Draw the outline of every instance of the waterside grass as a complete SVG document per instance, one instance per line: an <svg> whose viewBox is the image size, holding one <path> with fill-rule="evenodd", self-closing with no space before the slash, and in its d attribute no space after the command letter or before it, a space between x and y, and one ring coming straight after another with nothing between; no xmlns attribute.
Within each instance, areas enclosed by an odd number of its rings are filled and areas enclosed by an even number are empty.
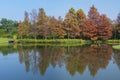
<svg viewBox="0 0 120 80"><path fill-rule="evenodd" d="M7 46L8 44L8 38L0 38L0 46Z"/></svg>
<svg viewBox="0 0 120 80"><path fill-rule="evenodd" d="M14 46L15 45L21 45L19 44L28 45L30 44L31 45L46 46L81 46L86 44L90 44L92 42L88 40L76 39L35 39L37 40L33 39L16 39L15 42ZM9 39L7 38L0 38L0 46L6 46L10 45L8 42Z"/></svg>
<svg viewBox="0 0 120 80"><path fill-rule="evenodd" d="M116 49L120 50L120 45L116 45L112 46L114 49Z"/></svg>
<svg viewBox="0 0 120 80"><path fill-rule="evenodd" d="M67 44L77 44L75 43L82 44L86 44L91 42L87 40L77 39L36 39L38 40L32 39L19 39L15 42L20 43L43 43L41 44L45 43L43 44L47 43L51 44L49 43L54 44L52 43L57 44L55 43L60 44L58 43Z"/></svg>
<svg viewBox="0 0 120 80"><path fill-rule="evenodd" d="M8 38L0 38L0 44L7 43L8 43Z"/></svg>

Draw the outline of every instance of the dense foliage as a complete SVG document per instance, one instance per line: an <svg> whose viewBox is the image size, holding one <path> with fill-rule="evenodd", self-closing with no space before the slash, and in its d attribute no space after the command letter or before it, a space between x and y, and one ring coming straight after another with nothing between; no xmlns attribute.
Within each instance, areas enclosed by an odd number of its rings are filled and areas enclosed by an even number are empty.
<svg viewBox="0 0 120 80"><path fill-rule="evenodd" d="M9 20L11 19L2 18L0 21L0 37L14 37L12 36L17 34L17 32L18 22L17 21Z"/></svg>

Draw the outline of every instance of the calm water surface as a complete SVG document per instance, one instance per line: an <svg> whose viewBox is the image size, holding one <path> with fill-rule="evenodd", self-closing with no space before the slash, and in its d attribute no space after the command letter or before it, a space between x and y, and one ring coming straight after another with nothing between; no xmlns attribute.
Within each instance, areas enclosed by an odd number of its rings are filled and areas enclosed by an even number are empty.
<svg viewBox="0 0 120 80"><path fill-rule="evenodd" d="M112 49L112 47L108 45L102 44L104 45L94 45L79 47L72 47L68 46L64 47L52 46L53 47L47 46L32 46L28 45L24 46L23 45L17 46L4 46L0 47L0 80L120 80L120 51L118 50Z"/></svg>

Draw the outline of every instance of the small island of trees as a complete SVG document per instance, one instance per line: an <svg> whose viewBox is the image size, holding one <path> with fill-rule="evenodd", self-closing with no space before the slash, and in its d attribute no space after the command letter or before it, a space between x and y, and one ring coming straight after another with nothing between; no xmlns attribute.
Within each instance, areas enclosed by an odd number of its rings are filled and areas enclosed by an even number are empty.
<svg viewBox="0 0 120 80"><path fill-rule="evenodd" d="M24 20L19 22L11 20L4 18L1 19L0 24L0 37L3 37L12 38L15 34L18 39L55 39L75 39L92 40L102 40L115 39L119 39L120 37L120 12L118 15L116 20L112 20L109 18L108 18L106 14L102 14L98 12L97 8L93 5L94 6L91 6L89 11L87 16L82 9L78 9L77 12L74 8L70 8L68 12L66 14L64 19L60 16L57 18L53 17L55 16L50 16L46 15L46 14L43 8L40 8L37 13L37 11L38 10L34 9L29 13L26 11L25 10L24 16Z"/></svg>

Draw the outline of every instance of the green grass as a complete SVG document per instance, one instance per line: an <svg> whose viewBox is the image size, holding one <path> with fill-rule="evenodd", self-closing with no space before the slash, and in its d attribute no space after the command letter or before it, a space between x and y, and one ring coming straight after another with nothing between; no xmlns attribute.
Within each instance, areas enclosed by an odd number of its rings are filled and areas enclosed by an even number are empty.
<svg viewBox="0 0 120 80"><path fill-rule="evenodd" d="M20 43L57 43L58 45L58 43L71 44L79 43L84 44L90 43L90 41L79 39L36 39L38 40L30 39L18 39L17 42Z"/></svg>
<svg viewBox="0 0 120 80"><path fill-rule="evenodd" d="M119 49L120 51L120 45L116 45L112 46L114 49Z"/></svg>
<svg viewBox="0 0 120 80"><path fill-rule="evenodd" d="M76 46L82 47L80 46L85 46L87 44L64 44L60 43L62 44L57 44L45 43L46 44L42 43L38 44L39 43L32 43L28 44L17 44L18 47L19 45L26 46L48 46L53 47L51 46L55 47L54 46L62 47L66 47L70 46L68 47L72 46L73 48L73 46L78 47Z"/></svg>
<svg viewBox="0 0 120 80"><path fill-rule="evenodd" d="M0 46L8 46L8 38L0 38Z"/></svg>
<svg viewBox="0 0 120 80"><path fill-rule="evenodd" d="M16 40L15 41L15 45L19 45L19 43L26 45L30 44L34 45L32 44L36 45L43 46L82 46L86 44L90 44L92 42L88 40L76 39L45 39L47 40L43 39L36 39L38 40L32 39L18 39ZM10 45L8 42L9 39L7 38L0 38L0 46L6 46Z"/></svg>
<svg viewBox="0 0 120 80"><path fill-rule="evenodd" d="M38 40L30 39L18 39L14 42L16 42L16 44L14 44L19 46L21 44L28 46L34 46L32 45L43 46L82 46L86 44L90 44L90 41L79 39L53 39L55 40L51 39L45 39L47 40L41 39L36 39ZM11 44L8 44L8 40L10 39L7 38L0 38L0 46L7 46Z"/></svg>

